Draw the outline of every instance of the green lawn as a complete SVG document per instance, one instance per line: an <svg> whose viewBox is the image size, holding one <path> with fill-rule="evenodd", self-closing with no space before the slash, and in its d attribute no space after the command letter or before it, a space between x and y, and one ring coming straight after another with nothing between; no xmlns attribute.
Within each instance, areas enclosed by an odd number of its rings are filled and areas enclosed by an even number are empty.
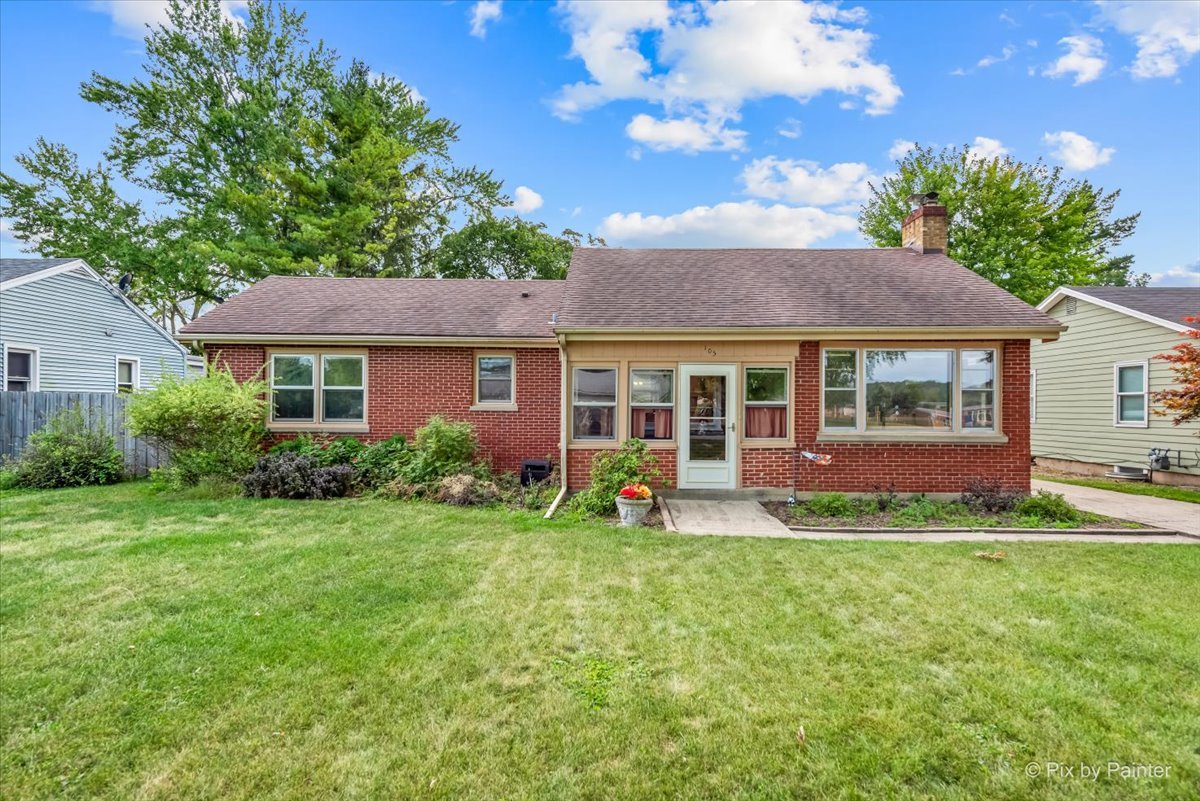
<svg viewBox="0 0 1200 801"><path fill-rule="evenodd" d="M1034 478L1048 481L1108 490L1130 494L1149 496L1200 504L1200 490L1174 486L1139 482L1075 476L1066 476L1059 474L1035 474Z"/></svg>
<svg viewBox="0 0 1200 801"><path fill-rule="evenodd" d="M98 489L0 495L0 771L3 798L214 799L438 798L1193 799L1200 779L1200 621L1195 608L1200 546L1006 543L1003 562L978 560L974 544L843 543L696 537L544 521L527 514L372 500L307 502L163 499L141 483ZM1078 778L1079 765L1110 762L1166 765L1167 779ZM1077 778L1045 778L1046 762L1074 765ZM1031 761L1044 776L1025 775Z"/></svg>

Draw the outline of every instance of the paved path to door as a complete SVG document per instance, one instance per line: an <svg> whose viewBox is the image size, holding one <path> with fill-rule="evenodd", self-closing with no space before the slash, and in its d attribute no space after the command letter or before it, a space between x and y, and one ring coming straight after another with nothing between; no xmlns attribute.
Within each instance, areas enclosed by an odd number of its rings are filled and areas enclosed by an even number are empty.
<svg viewBox="0 0 1200 801"><path fill-rule="evenodd" d="M1035 479L1031 482L1034 490L1044 490L1064 495L1068 501L1081 510L1136 522L1155 527L1200 536L1200 504L1145 496Z"/></svg>
<svg viewBox="0 0 1200 801"><path fill-rule="evenodd" d="M665 500L676 529L681 533L715 535L763 537L787 537L793 534L781 521L768 513L761 504L754 501L722 500L701 500L669 498Z"/></svg>

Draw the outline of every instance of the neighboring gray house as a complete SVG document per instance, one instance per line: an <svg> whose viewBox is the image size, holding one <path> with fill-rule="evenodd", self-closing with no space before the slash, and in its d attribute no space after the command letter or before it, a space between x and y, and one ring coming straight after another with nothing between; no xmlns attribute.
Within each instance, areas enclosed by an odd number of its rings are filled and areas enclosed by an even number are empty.
<svg viewBox="0 0 1200 801"><path fill-rule="evenodd" d="M1120 473L1164 483L1200 485L1200 423L1174 426L1170 417L1155 414L1152 393L1168 388L1173 382L1170 365L1153 357L1186 340L1180 334L1188 329L1182 318L1200 313L1200 288L1061 287L1037 307L1069 327L1056 341L1031 343L1031 451L1039 466L1087 474ZM1166 450L1170 468L1150 470L1150 449Z"/></svg>
<svg viewBox="0 0 1200 801"><path fill-rule="evenodd" d="M188 353L171 335L80 259L0 259L0 370L1 388L10 391L123 392L154 385L162 374L188 375Z"/></svg>

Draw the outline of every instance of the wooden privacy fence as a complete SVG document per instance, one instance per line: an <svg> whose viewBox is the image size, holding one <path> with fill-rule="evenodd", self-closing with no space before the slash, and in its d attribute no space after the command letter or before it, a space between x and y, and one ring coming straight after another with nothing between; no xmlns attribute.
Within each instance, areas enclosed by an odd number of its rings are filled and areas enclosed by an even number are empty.
<svg viewBox="0 0 1200 801"><path fill-rule="evenodd" d="M94 423L103 423L105 429L114 439L115 446L123 453L127 470L133 475L146 475L150 469L166 462L166 455L153 446L130 435L126 423L127 396L108 393L44 392L24 392L0 391L0 456L16 458L25 447L30 435L44 426L55 413L78 404L86 419Z"/></svg>

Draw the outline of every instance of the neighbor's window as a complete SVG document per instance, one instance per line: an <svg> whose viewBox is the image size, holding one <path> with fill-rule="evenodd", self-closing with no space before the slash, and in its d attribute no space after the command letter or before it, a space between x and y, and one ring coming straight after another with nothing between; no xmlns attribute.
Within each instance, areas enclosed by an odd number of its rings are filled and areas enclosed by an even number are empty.
<svg viewBox="0 0 1200 801"><path fill-rule="evenodd" d="M1148 427L1147 400L1148 391L1146 362L1115 365L1115 424L1140 427Z"/></svg>
<svg viewBox="0 0 1200 801"><path fill-rule="evenodd" d="M316 418L315 405L316 401L315 382L315 355L301 355L290 354L272 356L271 382L273 402L272 411L272 420L280 422L314 422Z"/></svg>
<svg viewBox="0 0 1200 801"><path fill-rule="evenodd" d="M638 368L630 370L630 386L631 436L647 440L670 440L673 435L673 420L675 373L673 369L657 369Z"/></svg>
<svg viewBox="0 0 1200 801"><path fill-rule="evenodd" d="M864 354L866 401L866 430L873 431L951 430L953 424L952 407L954 350L866 350Z"/></svg>
<svg viewBox="0 0 1200 801"><path fill-rule="evenodd" d="M757 367L744 369L744 406L745 412L744 437L748 439L786 439L788 435L788 369L781 367Z"/></svg>
<svg viewBox="0 0 1200 801"><path fill-rule="evenodd" d="M573 438L579 440L615 440L616 429L615 422L616 415L617 373L616 368L574 368L572 378Z"/></svg>
<svg viewBox="0 0 1200 801"><path fill-rule="evenodd" d="M137 364L136 360L126 359L118 359L116 370L116 384L117 392L121 394L131 393L136 388L137 378Z"/></svg>
<svg viewBox="0 0 1200 801"><path fill-rule="evenodd" d="M961 427L963 431L993 431L995 427L995 406L996 350L960 350Z"/></svg>
<svg viewBox="0 0 1200 801"><path fill-rule="evenodd" d="M36 387L36 353L30 350L8 349L6 353L5 376L8 391L25 392L34 391Z"/></svg>
<svg viewBox="0 0 1200 801"><path fill-rule="evenodd" d="M857 360L857 350L826 350L824 356L824 411L823 422L824 428L831 430L854 430L857 426L858 375Z"/></svg>
<svg viewBox="0 0 1200 801"><path fill-rule="evenodd" d="M324 355L322 359L322 422L360 422L364 420L365 400L364 377L364 357L357 355Z"/></svg>
<svg viewBox="0 0 1200 801"><path fill-rule="evenodd" d="M481 404L511 404L515 402L514 372L514 356L482 355L477 357L476 364L477 385L476 390L476 403Z"/></svg>

